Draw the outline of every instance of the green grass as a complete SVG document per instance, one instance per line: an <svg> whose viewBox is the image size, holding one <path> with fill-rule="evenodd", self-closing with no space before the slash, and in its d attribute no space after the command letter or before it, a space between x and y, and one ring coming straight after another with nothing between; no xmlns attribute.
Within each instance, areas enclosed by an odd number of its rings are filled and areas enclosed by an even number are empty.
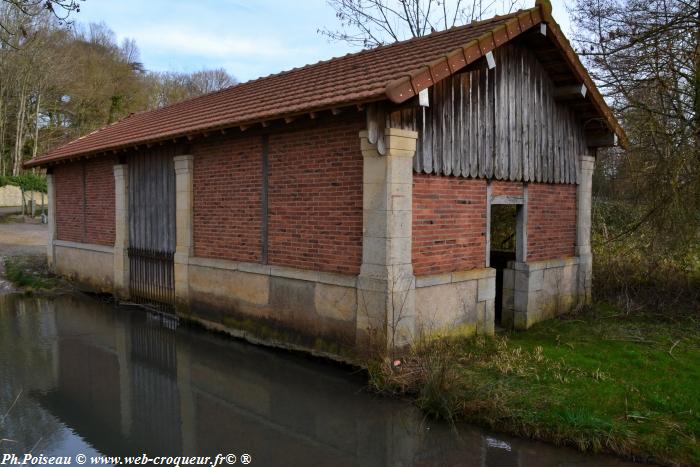
<svg viewBox="0 0 700 467"><path fill-rule="evenodd" d="M26 292L44 290L48 291L56 289L59 284L57 279L42 272L27 262L14 259L6 259L4 264L5 268L4 274L7 279L17 287Z"/></svg>
<svg viewBox="0 0 700 467"><path fill-rule="evenodd" d="M700 322L694 317L673 320L641 315L623 315L610 306L597 305L593 309L571 316L542 323L525 332L514 332L492 338L457 338L417 348L396 370L385 366L382 376L372 375L376 386L415 394L417 402L427 413L445 418L466 420L515 434L575 446L582 450L614 452L628 457L665 463L700 464Z"/></svg>

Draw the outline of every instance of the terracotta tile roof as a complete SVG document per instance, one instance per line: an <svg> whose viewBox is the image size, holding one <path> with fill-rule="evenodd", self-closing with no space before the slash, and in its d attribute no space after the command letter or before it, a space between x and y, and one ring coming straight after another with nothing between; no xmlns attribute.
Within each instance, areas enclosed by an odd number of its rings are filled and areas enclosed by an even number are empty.
<svg viewBox="0 0 700 467"><path fill-rule="evenodd" d="M395 102L402 102L414 96L421 90L466 66L500 45L545 20L553 22L545 7L539 5L534 8L409 40L336 58L247 82L155 110L137 113L61 146L42 156L25 163L25 167L38 166L65 159L131 147L138 144L154 143L208 131L246 125L349 105L389 99Z"/></svg>

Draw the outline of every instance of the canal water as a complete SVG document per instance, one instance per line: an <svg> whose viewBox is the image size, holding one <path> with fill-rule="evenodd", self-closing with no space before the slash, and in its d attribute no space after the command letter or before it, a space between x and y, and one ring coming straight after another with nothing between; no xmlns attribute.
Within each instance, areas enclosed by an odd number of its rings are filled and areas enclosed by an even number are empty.
<svg viewBox="0 0 700 467"><path fill-rule="evenodd" d="M112 306L88 296L70 295L49 299L0 294L0 454L63 456L93 456L158 456L235 454L239 465L243 454L250 454L251 465L392 466L396 465L535 466L620 466L629 464L611 457L583 455L575 451L490 433L468 426L453 427L426 419L407 402L379 397L367 392L361 375L349 369L297 355L262 348L187 326L166 322L143 310Z"/></svg>

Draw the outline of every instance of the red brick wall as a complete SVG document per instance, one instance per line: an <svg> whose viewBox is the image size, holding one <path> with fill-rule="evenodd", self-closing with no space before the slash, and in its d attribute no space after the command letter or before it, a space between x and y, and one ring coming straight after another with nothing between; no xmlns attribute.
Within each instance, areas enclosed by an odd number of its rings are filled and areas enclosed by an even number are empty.
<svg viewBox="0 0 700 467"><path fill-rule="evenodd" d="M358 133L365 125L362 113L358 112L351 115L329 119L322 124L271 135L269 142L269 263L306 269L353 274L359 273L362 256L362 160Z"/></svg>
<svg viewBox="0 0 700 467"><path fill-rule="evenodd" d="M504 196L523 197L523 188L524 186L522 182L518 182L504 181L493 180L491 184L492 196Z"/></svg>
<svg viewBox="0 0 700 467"><path fill-rule="evenodd" d="M527 261L534 261L573 256L575 252L576 230L576 185L530 183L528 187L528 240Z"/></svg>
<svg viewBox="0 0 700 467"><path fill-rule="evenodd" d="M290 125L269 135L268 174L268 264L312 270L357 274L361 265L362 247L362 162L358 133L364 125L361 112L356 114ZM194 252L196 256L261 263L262 133L251 134L220 137L200 143L194 149Z"/></svg>
<svg viewBox="0 0 700 467"><path fill-rule="evenodd" d="M115 238L115 204L114 165L116 161L111 158L101 158L88 161L86 165L86 195L87 199L86 212L87 223L86 228L86 243L114 246Z"/></svg>
<svg viewBox="0 0 700 467"><path fill-rule="evenodd" d="M194 224L193 228L195 256L226 259L249 262L261 262L261 216L260 195L262 179L262 151L261 136L253 134L234 137L220 137L205 141L194 148L194 175L193 179L194 197Z"/></svg>
<svg viewBox="0 0 700 467"><path fill-rule="evenodd" d="M421 174L413 174L413 239L412 252L414 273L418 276L466 270L485 267L486 195L486 181Z"/></svg>
<svg viewBox="0 0 700 467"><path fill-rule="evenodd" d="M113 167L115 161L111 158L101 158L56 167L53 172L55 185L56 207L56 239L61 240L110 246L114 245L115 225L114 196L115 198ZM85 204L86 212L82 212ZM83 197L87 197L86 203ZM85 185L83 179L85 175Z"/></svg>
<svg viewBox="0 0 700 467"><path fill-rule="evenodd" d="M84 238L83 223L83 167L82 163L73 163L71 164L57 166L53 171L56 208L55 218L56 222L56 239L65 241L83 242Z"/></svg>
<svg viewBox="0 0 700 467"><path fill-rule="evenodd" d="M486 195L486 181L420 174L413 174L413 246L412 250L414 273L418 276L444 273L485 267ZM528 187L528 261L534 261L573 256L576 236L576 185L530 183ZM523 196L523 184L519 182L492 181L492 195Z"/></svg>

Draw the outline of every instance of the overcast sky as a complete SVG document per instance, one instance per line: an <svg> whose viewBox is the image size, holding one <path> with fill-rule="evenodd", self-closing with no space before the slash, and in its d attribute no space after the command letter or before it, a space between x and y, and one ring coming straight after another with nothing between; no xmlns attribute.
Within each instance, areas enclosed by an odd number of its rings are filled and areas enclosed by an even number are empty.
<svg viewBox="0 0 700 467"><path fill-rule="evenodd" d="M330 42L316 31L323 26L333 29L338 23L331 8L322 0L86 0L81 6L81 12L75 15L75 20L80 23L103 22L115 32L120 42L125 38L134 38L140 50L142 61L147 69L157 71L194 71L206 68L224 68L241 82L358 50L343 43ZM566 34L570 26L564 0L552 0L555 18ZM535 0L524 0L528 7Z"/></svg>

